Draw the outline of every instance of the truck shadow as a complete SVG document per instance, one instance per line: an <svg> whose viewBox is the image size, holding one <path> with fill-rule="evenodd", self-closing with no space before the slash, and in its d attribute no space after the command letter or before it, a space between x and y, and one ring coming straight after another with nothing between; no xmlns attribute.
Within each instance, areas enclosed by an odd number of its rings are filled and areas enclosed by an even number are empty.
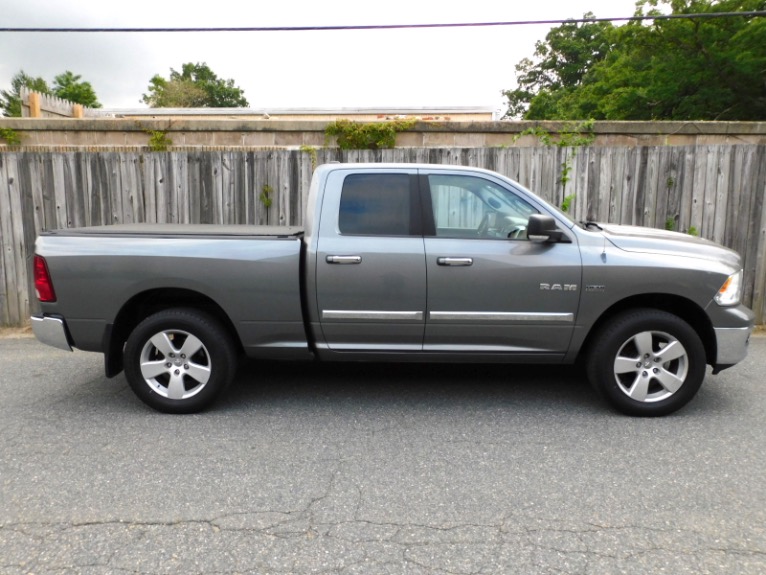
<svg viewBox="0 0 766 575"><path fill-rule="evenodd" d="M310 409L317 406L332 406L336 409L366 410L395 409L422 411L437 409L486 409L506 407L532 414L597 414L624 417L610 408L588 383L583 369L579 366L552 366L504 364L339 363L320 363L244 361L233 384L212 410L238 411L293 408ZM699 393L686 407L667 417L688 417L729 411L733 400L718 378L710 376L710 369Z"/></svg>
<svg viewBox="0 0 766 575"><path fill-rule="evenodd" d="M430 407L451 405L478 408L503 404L518 404L530 409L572 409L604 412L608 410L588 384L581 369L575 367L468 364L307 363L255 362L249 361L243 363L233 384L214 409L243 410L294 404L309 405L328 402L372 409L388 406Z"/></svg>

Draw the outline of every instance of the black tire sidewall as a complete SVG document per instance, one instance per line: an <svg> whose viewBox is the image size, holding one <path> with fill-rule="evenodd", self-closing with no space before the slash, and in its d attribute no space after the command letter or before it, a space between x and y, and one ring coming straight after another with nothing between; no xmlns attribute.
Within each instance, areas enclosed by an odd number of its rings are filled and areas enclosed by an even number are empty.
<svg viewBox="0 0 766 575"><path fill-rule="evenodd" d="M699 336L689 324L679 317L664 311L652 309L636 309L618 315L600 331L594 340L589 351L586 367L589 380L596 390L616 409L629 415L642 416L661 416L674 412L688 403L696 394L704 379L706 368L706 356L704 347ZM686 378L682 386L671 397L655 402L639 402L629 397L619 388L614 373L614 360L619 350L633 335L645 331L657 331L664 332L676 338L685 348L689 364Z"/></svg>
<svg viewBox="0 0 766 575"><path fill-rule="evenodd" d="M214 317L198 310L181 308L175 308L156 313L143 320L131 333L126 342L124 353L124 369L128 383L139 399L156 410L167 413L194 413L208 408L231 382L236 371L236 357L231 339L228 333ZM140 359L143 348L150 338L160 332L168 330L180 330L192 334L202 342L209 355L212 368L209 380L201 391L192 397L181 400L168 399L154 392L143 377L140 368Z"/></svg>

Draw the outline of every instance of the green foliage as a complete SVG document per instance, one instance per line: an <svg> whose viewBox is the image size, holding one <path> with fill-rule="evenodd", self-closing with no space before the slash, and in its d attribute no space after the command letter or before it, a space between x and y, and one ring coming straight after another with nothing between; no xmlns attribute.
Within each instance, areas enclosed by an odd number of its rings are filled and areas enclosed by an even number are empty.
<svg viewBox="0 0 766 575"><path fill-rule="evenodd" d="M176 108L201 107L217 108L228 107L248 107L248 102L244 96L244 91L235 85L233 79L224 80L219 78L205 63L184 63L180 72L171 68L169 80L157 75L151 78L148 88L148 93L142 95L142 102L154 108L163 108L167 107Z"/></svg>
<svg viewBox="0 0 766 575"><path fill-rule="evenodd" d="M22 117L22 110L20 92L22 87L26 87L31 90L44 94L52 94L52 93L45 80L40 77L35 78L28 75L21 69L11 80L11 91L0 91L0 109L2 109L3 115L9 117Z"/></svg>
<svg viewBox="0 0 766 575"><path fill-rule="evenodd" d="M94 90L89 82L81 81L81 76L75 74L68 70L54 77L53 89L49 87L46 81L41 77L31 77L21 70L11 80L12 91L0 91L0 106L5 116L21 117L22 111L20 92L22 87L43 94L50 95L91 108L97 108L101 107Z"/></svg>
<svg viewBox="0 0 766 575"><path fill-rule="evenodd" d="M172 139L170 139L165 131L146 130L146 133L150 136L148 144L150 149L154 152L163 152L168 151L169 147L173 145Z"/></svg>
<svg viewBox="0 0 766 575"><path fill-rule="evenodd" d="M744 17L680 19L634 22L619 26L602 23L567 23L550 31L545 42L538 42L533 59L522 60L516 67L519 88L503 92L508 99L507 117L523 117L527 119L666 120L766 120L766 17ZM699 13L766 11L766 0L638 0L635 11L639 16L670 12L677 15Z"/></svg>
<svg viewBox="0 0 766 575"><path fill-rule="evenodd" d="M265 184L262 188L259 198L261 202L266 208L270 208L273 203L272 192L273 194L273 189L269 184Z"/></svg>
<svg viewBox="0 0 766 575"><path fill-rule="evenodd" d="M562 163L561 167L561 171L559 177L559 181L561 184L563 189L566 189L566 185L570 180L570 173L572 169L572 162L574 157L574 153L573 156L568 158Z"/></svg>
<svg viewBox="0 0 766 575"><path fill-rule="evenodd" d="M514 141L525 135L535 135L541 143L547 147L554 146L562 148L572 148L572 155L562 163L559 181L565 190L570 179L569 175L572 169L572 162L577 153L576 148L591 145L596 137L593 131L595 122L591 119L583 122L567 124L555 135L539 126L527 129L515 137ZM562 205L562 210L567 211L569 204L567 200L568 196Z"/></svg>
<svg viewBox="0 0 766 575"><path fill-rule="evenodd" d="M81 76L74 74L68 70L61 74L54 77L53 93L56 97L91 108L98 108L103 107L98 100L94 90L89 82L81 81Z"/></svg>
<svg viewBox="0 0 766 575"><path fill-rule="evenodd" d="M578 147L591 145L595 139L594 127L595 121L592 119L580 122L568 122L555 134L539 126L526 129L513 138L516 142L521 136L530 135L537 137L542 144L547 147L554 146L563 148L566 147Z"/></svg>
<svg viewBox="0 0 766 575"><path fill-rule="evenodd" d="M336 138L337 144L342 150L357 149L387 149L394 148L396 144L396 133L413 128L416 122L415 118L405 120L399 119L387 122L371 123L363 123L342 119L329 124L325 130L326 140L332 137Z"/></svg>
<svg viewBox="0 0 766 575"><path fill-rule="evenodd" d="M676 223L675 218L676 217L670 216L666 218L664 229L670 231L674 231L676 227Z"/></svg>
<svg viewBox="0 0 766 575"><path fill-rule="evenodd" d="M317 150L312 146L303 145L299 148L301 152L308 153L311 159L312 170L315 170L317 166L318 160Z"/></svg>
<svg viewBox="0 0 766 575"><path fill-rule="evenodd" d="M699 236L699 233L696 227L694 226L690 226L687 232L689 234L687 235L695 236L695 237Z"/></svg>
<svg viewBox="0 0 766 575"><path fill-rule="evenodd" d="M21 141L21 137L15 130L8 128L0 128L0 139L4 140L8 146L20 145Z"/></svg>
<svg viewBox="0 0 766 575"><path fill-rule="evenodd" d="M533 58L524 58L515 66L518 86L516 90L509 90L502 92L508 99L508 109L505 117L523 117L527 119L568 119L556 114L560 100L565 99L574 89L582 84L584 78L595 62L602 60L612 47L609 38L609 32L613 26L607 22L588 22L584 23L566 23L549 31L544 42L537 41ZM583 18L596 18L592 13L586 13Z"/></svg>
<svg viewBox="0 0 766 575"><path fill-rule="evenodd" d="M514 137L514 142L519 140L521 137L529 135L534 136L545 146L549 147L555 144L552 134L547 130L538 126L535 126L524 130Z"/></svg>
<svg viewBox="0 0 766 575"><path fill-rule="evenodd" d="M575 194L570 194L565 197L561 205L561 209L563 212L570 213L571 206L576 196Z"/></svg>

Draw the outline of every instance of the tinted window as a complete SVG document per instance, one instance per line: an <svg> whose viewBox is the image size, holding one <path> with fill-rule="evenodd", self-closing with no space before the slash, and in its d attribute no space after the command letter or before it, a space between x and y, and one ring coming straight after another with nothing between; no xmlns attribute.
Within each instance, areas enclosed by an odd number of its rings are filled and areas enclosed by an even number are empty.
<svg viewBox="0 0 766 575"><path fill-rule="evenodd" d="M339 229L342 234L361 235L402 236L410 235L413 218L412 207L412 195L410 187L410 176L406 174L356 174L345 178L341 194L339 221Z"/></svg>

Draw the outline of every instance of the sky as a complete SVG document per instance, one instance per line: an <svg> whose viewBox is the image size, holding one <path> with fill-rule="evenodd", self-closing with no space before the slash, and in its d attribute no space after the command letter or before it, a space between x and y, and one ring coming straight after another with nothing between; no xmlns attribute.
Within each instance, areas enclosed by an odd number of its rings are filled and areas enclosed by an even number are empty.
<svg viewBox="0 0 766 575"><path fill-rule="evenodd" d="M204 62L222 79L234 79L253 109L308 108L411 108L488 107L504 113L503 90L515 88L515 64L534 53L535 42L544 39L550 25L492 27L349 31L185 33L32 33L0 32L0 89L10 89L11 78L20 70L53 84L54 76L69 70L91 83L103 107L111 109L144 108L141 98L155 73L167 78L171 68L179 70L184 62ZM284 0L280 1L226 0L133 0L124 3L107 0L0 0L0 27L276 27L501 22L579 18L588 11L599 17L625 17L634 14L636 0L469 0L461 2L398 0L368 2L361 0Z"/></svg>

